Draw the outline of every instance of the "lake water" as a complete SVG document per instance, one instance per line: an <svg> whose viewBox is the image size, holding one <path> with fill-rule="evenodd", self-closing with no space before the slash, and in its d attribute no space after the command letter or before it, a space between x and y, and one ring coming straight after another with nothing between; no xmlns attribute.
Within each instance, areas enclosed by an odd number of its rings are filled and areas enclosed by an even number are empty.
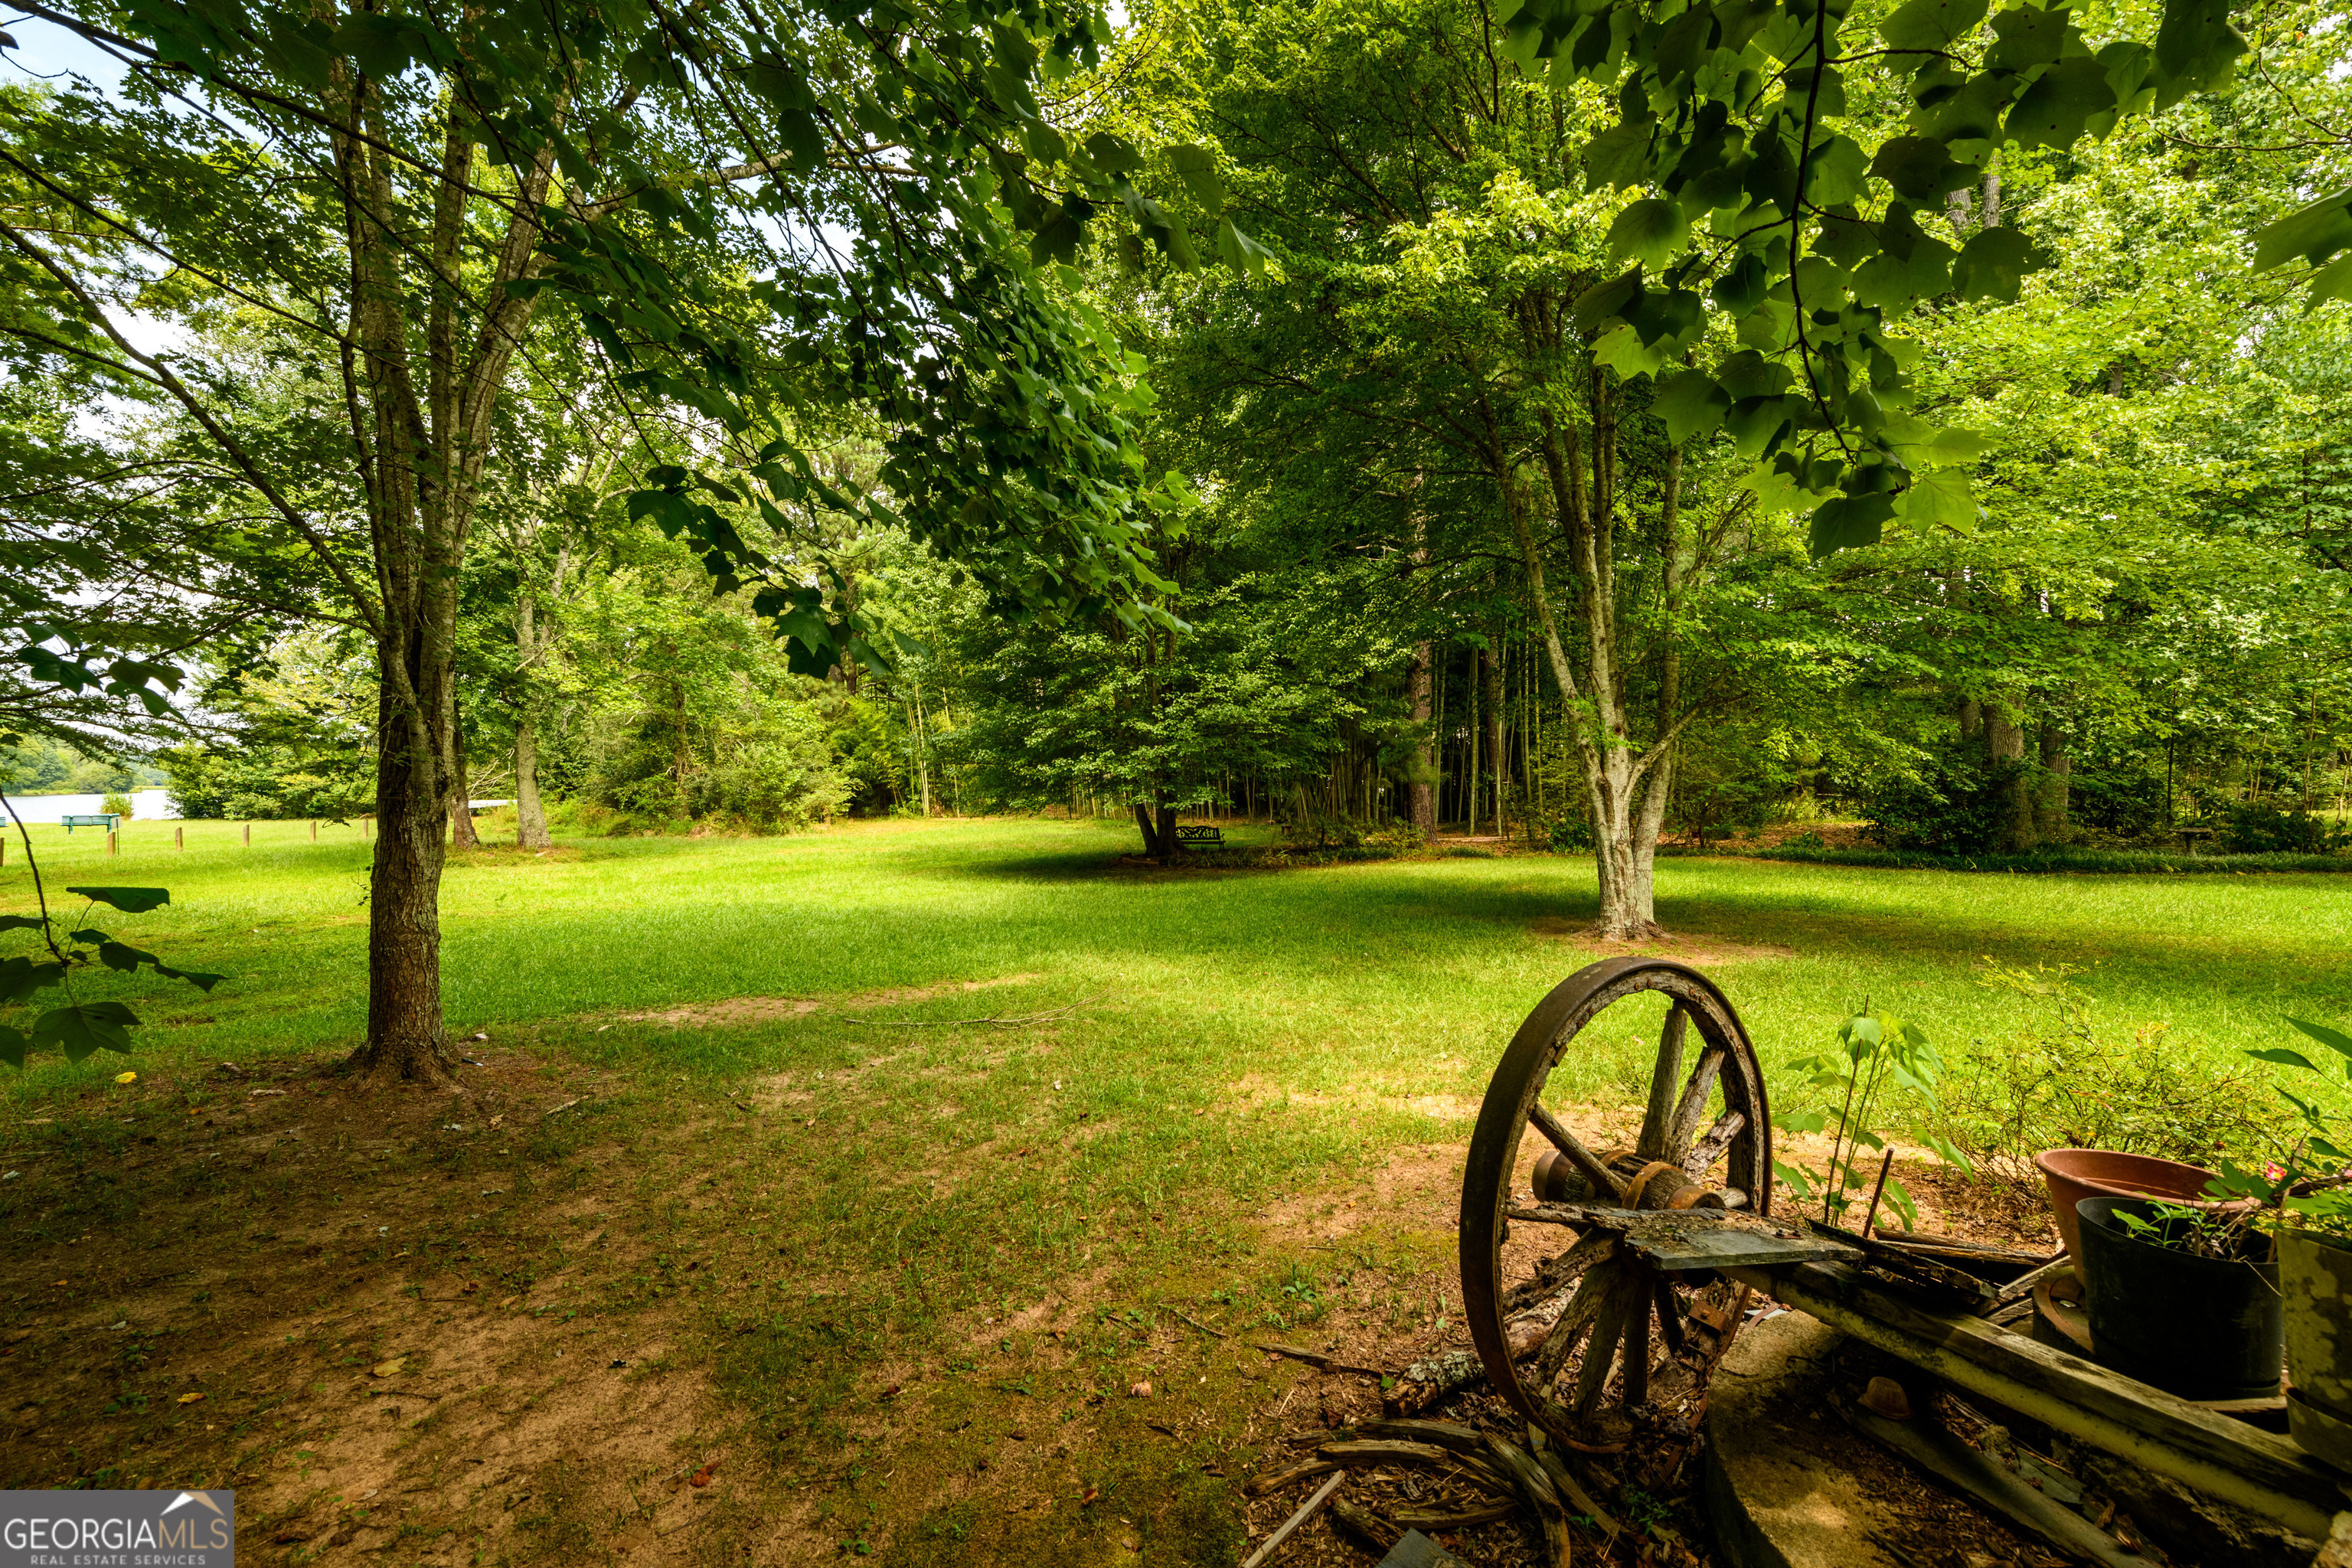
<svg viewBox="0 0 2352 1568"><path fill-rule="evenodd" d="M97 815L103 810L104 796L99 794L25 795L10 794L7 802L26 824L58 824L67 815ZM151 788L130 793L135 820L176 819L180 815L172 805L165 789Z"/></svg>

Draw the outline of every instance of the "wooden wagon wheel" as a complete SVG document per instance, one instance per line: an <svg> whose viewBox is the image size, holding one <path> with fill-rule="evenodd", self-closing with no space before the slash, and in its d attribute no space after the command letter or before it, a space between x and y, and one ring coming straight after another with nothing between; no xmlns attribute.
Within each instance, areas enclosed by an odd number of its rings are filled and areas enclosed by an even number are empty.
<svg viewBox="0 0 2352 1568"><path fill-rule="evenodd" d="M1684 1346L1694 1278L1655 1270L1601 1226L1559 1226L1561 1246L1507 1248L1515 1207L1524 1214L1537 1204L1582 1204L1623 1209L1728 1208L1762 1215L1769 1207L1772 1167L1769 1113L1760 1068L1738 1016L1719 990L1695 969L1668 960L1622 958L1594 963L1560 983L1526 1018L1494 1074L1468 1150L1458 1234L1463 1299L1474 1343L1495 1387L1519 1413L1555 1437L1579 1444L1611 1386L1629 1413L1649 1400L1653 1323L1671 1352ZM1580 1036L1612 1005L1652 992L1670 1000L1640 1133L1632 1150L1591 1151L1542 1101L1549 1076ZM1523 1134L1532 1125L1540 1140L1531 1193L1512 1191ZM1507 1330L1507 1315L1561 1302L1551 1328L1530 1332L1527 1317Z"/></svg>

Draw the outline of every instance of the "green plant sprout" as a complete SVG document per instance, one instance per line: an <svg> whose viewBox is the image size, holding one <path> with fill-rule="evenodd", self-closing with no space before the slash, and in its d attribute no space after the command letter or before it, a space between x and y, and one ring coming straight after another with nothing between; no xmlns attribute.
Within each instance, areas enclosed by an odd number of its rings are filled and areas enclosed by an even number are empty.
<svg viewBox="0 0 2352 1568"><path fill-rule="evenodd" d="M1864 1163L1862 1150L1880 1155L1888 1146L1874 1123L1890 1083L1924 1100L1932 1116L1940 1114L1936 1088L1942 1070L1942 1060L1920 1027L1889 1012L1873 1009L1865 997L1861 1009L1839 1025L1836 1048L1792 1062L1811 1089L1825 1091L1835 1103L1823 1109L1777 1113L1774 1122L1785 1131L1805 1134L1832 1129L1832 1150L1825 1172L1774 1159L1774 1170L1803 1204L1821 1198L1822 1224L1836 1224L1855 1203L1855 1194L1873 1185L1878 1173ZM1900 1216L1906 1230L1916 1229L1916 1202L1889 1170L1885 1182L1884 1198ZM1942 1160L1966 1172L1970 1169L1967 1157L1943 1137L1929 1132L1921 1140Z"/></svg>

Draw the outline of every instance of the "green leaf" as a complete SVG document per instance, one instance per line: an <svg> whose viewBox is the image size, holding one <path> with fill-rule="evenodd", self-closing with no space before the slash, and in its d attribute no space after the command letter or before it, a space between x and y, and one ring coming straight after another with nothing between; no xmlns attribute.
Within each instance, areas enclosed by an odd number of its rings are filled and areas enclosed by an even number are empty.
<svg viewBox="0 0 2352 1568"><path fill-rule="evenodd" d="M2347 255L2323 268L2311 278L2306 296L2305 310L2311 310L2331 300L2352 299L2352 255Z"/></svg>
<svg viewBox="0 0 2352 1568"><path fill-rule="evenodd" d="M1570 308L1570 320L1580 331L1591 331L1611 319L1625 315L1643 292L1639 269L1630 269L1616 278L1590 288L1578 297Z"/></svg>
<svg viewBox="0 0 2352 1568"><path fill-rule="evenodd" d="M66 964L53 961L37 963L28 957L18 956L0 961L0 1005L25 1002L40 989L60 983L65 975Z"/></svg>
<svg viewBox="0 0 2352 1568"><path fill-rule="evenodd" d="M1623 378L1652 374L1664 366L1675 347L1675 340L1664 336L1645 346L1634 326L1627 323L1599 338L1591 350L1594 363L1615 370Z"/></svg>
<svg viewBox="0 0 2352 1568"><path fill-rule="evenodd" d="M170 967L156 962L152 966L155 973L162 977L184 981L196 986L199 990L207 994L226 976L223 974L208 972L187 972Z"/></svg>
<svg viewBox="0 0 2352 1568"><path fill-rule="evenodd" d="M2194 91L2221 85L2229 76L2237 58L2247 52L2247 43L2228 22L2229 0L2168 0L2155 42L2155 67L2152 76L2158 110L2168 108Z"/></svg>
<svg viewBox="0 0 2352 1568"><path fill-rule="evenodd" d="M1595 135L1585 146L1586 184L1588 192L1610 188L1628 188L1640 184L1645 174L1650 153L1652 133L1649 125L1622 121Z"/></svg>
<svg viewBox="0 0 2352 1568"><path fill-rule="evenodd" d="M146 912L170 902L169 889L153 888L124 888L76 886L66 889L68 892L106 904L124 912Z"/></svg>
<svg viewBox="0 0 2352 1568"><path fill-rule="evenodd" d="M1886 17L1880 26L1881 36L1892 49L1943 51L1981 22L1987 12L1987 0L1908 0Z"/></svg>
<svg viewBox="0 0 2352 1568"><path fill-rule="evenodd" d="M2116 107L2105 64L2093 57L2077 56L2062 59L2030 84L2005 118L2004 132L2022 147L2048 146L2063 152L2081 138L2092 118Z"/></svg>
<svg viewBox="0 0 2352 1568"><path fill-rule="evenodd" d="M0 915L0 931L15 930L42 930L46 923L40 917L12 915Z"/></svg>
<svg viewBox="0 0 2352 1568"><path fill-rule="evenodd" d="M2265 1047L2262 1048L2247 1048L2245 1053L2253 1058L2280 1065L2294 1066L2315 1073L2320 1070L2316 1064L2301 1053L2286 1047Z"/></svg>
<svg viewBox="0 0 2352 1568"><path fill-rule="evenodd" d="M2329 1026L2308 1021L2290 1018L2285 1021L2292 1026L2318 1043L2348 1058L2352 1058L2352 1037Z"/></svg>
<svg viewBox="0 0 2352 1568"><path fill-rule="evenodd" d="M31 1046L57 1045L71 1062L79 1063L100 1047L126 1053L132 1047L127 1029L139 1022L129 1007L119 1001L69 1005L39 1016L28 1037Z"/></svg>
<svg viewBox="0 0 2352 1568"><path fill-rule="evenodd" d="M23 1069L29 1041L23 1032L10 1026L0 1025L0 1060L19 1070Z"/></svg>
<svg viewBox="0 0 2352 1568"><path fill-rule="evenodd" d="M1923 205L1938 201L1948 193L1973 184L1979 175L1977 168L1953 160L1943 142L1925 136L1895 137L1881 145L1870 165L1869 174L1885 181L1909 202Z"/></svg>
<svg viewBox="0 0 2352 1568"><path fill-rule="evenodd" d="M1195 145L1180 145L1168 148L1166 157L1171 172L1177 174L1193 198L1213 212L1221 211L1226 202L1224 187L1217 168L1215 156L1210 150Z"/></svg>
<svg viewBox="0 0 2352 1568"><path fill-rule="evenodd" d="M1818 1191L1813 1173L1802 1167L1789 1165L1776 1159L1771 1163L1776 1175L1788 1184L1800 1200L1808 1200Z"/></svg>
<svg viewBox="0 0 2352 1568"><path fill-rule="evenodd" d="M1639 260L1653 270L1662 270L1678 257L1690 238L1688 220L1675 202L1652 198L1636 201L1621 211L1612 224L1607 241L1612 257Z"/></svg>
<svg viewBox="0 0 2352 1568"><path fill-rule="evenodd" d="M1777 396L1758 396L1742 399L1730 406L1724 418L1725 426L1741 457L1756 458L1770 448L1780 435L1792 425L1795 412L1790 400Z"/></svg>
<svg viewBox="0 0 2352 1568"><path fill-rule="evenodd" d="M1834 496L1814 510L1809 531L1809 550L1814 560L1822 560L1839 551L1875 544L1882 539L1884 522L1893 516L1893 503L1885 494L1856 497Z"/></svg>
<svg viewBox="0 0 2352 1568"><path fill-rule="evenodd" d="M2041 264L2029 238L2014 228L2000 227L1983 230L1969 238L1952 265L1952 285L1963 300L1989 298L2014 303L2025 274Z"/></svg>
<svg viewBox="0 0 2352 1568"><path fill-rule="evenodd" d="M1989 69L2020 73L2057 60L2061 55L2072 13L2063 6L2047 10L2027 5L2010 5L1991 16L1991 26L1998 39L1984 59Z"/></svg>
<svg viewBox="0 0 2352 1568"><path fill-rule="evenodd" d="M99 958L104 965L118 972L134 973L142 963L154 964L159 962L154 954L118 942L107 941L99 945Z"/></svg>
<svg viewBox="0 0 2352 1568"><path fill-rule="evenodd" d="M1814 205L1827 207L1856 201L1866 193L1869 159L1854 138L1841 134L1813 150L1806 168L1806 196Z"/></svg>
<svg viewBox="0 0 2352 1568"><path fill-rule="evenodd" d="M1890 1174L1885 1182L1883 1194L1885 1201L1894 1206L1901 1217L1906 1231L1916 1230L1917 1210L1916 1203L1899 1180Z"/></svg>
<svg viewBox="0 0 2352 1568"><path fill-rule="evenodd" d="M1915 474L1912 483L1896 498L1895 508L1906 522L1916 530L1945 528L1973 534L1980 515L1966 475L1934 471Z"/></svg>
<svg viewBox="0 0 2352 1568"><path fill-rule="evenodd" d="M1143 168L1143 159L1130 142L1110 132L1097 132L1088 136L1084 144L1087 153L1098 167L1115 176L1131 175Z"/></svg>
<svg viewBox="0 0 2352 1568"><path fill-rule="evenodd" d="M1695 369L1685 369L1660 383L1650 411L1665 425L1670 443L1677 447L1718 426L1732 399L1711 377Z"/></svg>
<svg viewBox="0 0 2352 1568"><path fill-rule="evenodd" d="M2266 270L2299 258L2315 267L2352 243L2352 187L2329 195L2259 230L2254 237L2256 249L2252 265L2255 271Z"/></svg>
<svg viewBox="0 0 2352 1568"><path fill-rule="evenodd" d="M1237 226L1229 218L1220 221L1217 240L1220 255L1229 267L1255 277L1264 276L1276 258L1269 249Z"/></svg>

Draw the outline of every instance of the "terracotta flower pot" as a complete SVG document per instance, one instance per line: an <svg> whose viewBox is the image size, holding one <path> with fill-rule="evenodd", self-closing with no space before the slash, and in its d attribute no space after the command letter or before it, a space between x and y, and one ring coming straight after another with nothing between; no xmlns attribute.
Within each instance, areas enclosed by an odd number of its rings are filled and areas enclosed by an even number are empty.
<svg viewBox="0 0 2352 1568"><path fill-rule="evenodd" d="M2076 1260L2076 1274L2080 1277L2081 1247L2076 1205L2083 1199L2098 1196L2152 1197L2173 1202L2200 1201L2205 1186L2217 1173L2204 1168L2143 1155L2091 1149L2055 1149L2035 1155L2035 1163L2043 1175L2054 1217L2068 1255Z"/></svg>

